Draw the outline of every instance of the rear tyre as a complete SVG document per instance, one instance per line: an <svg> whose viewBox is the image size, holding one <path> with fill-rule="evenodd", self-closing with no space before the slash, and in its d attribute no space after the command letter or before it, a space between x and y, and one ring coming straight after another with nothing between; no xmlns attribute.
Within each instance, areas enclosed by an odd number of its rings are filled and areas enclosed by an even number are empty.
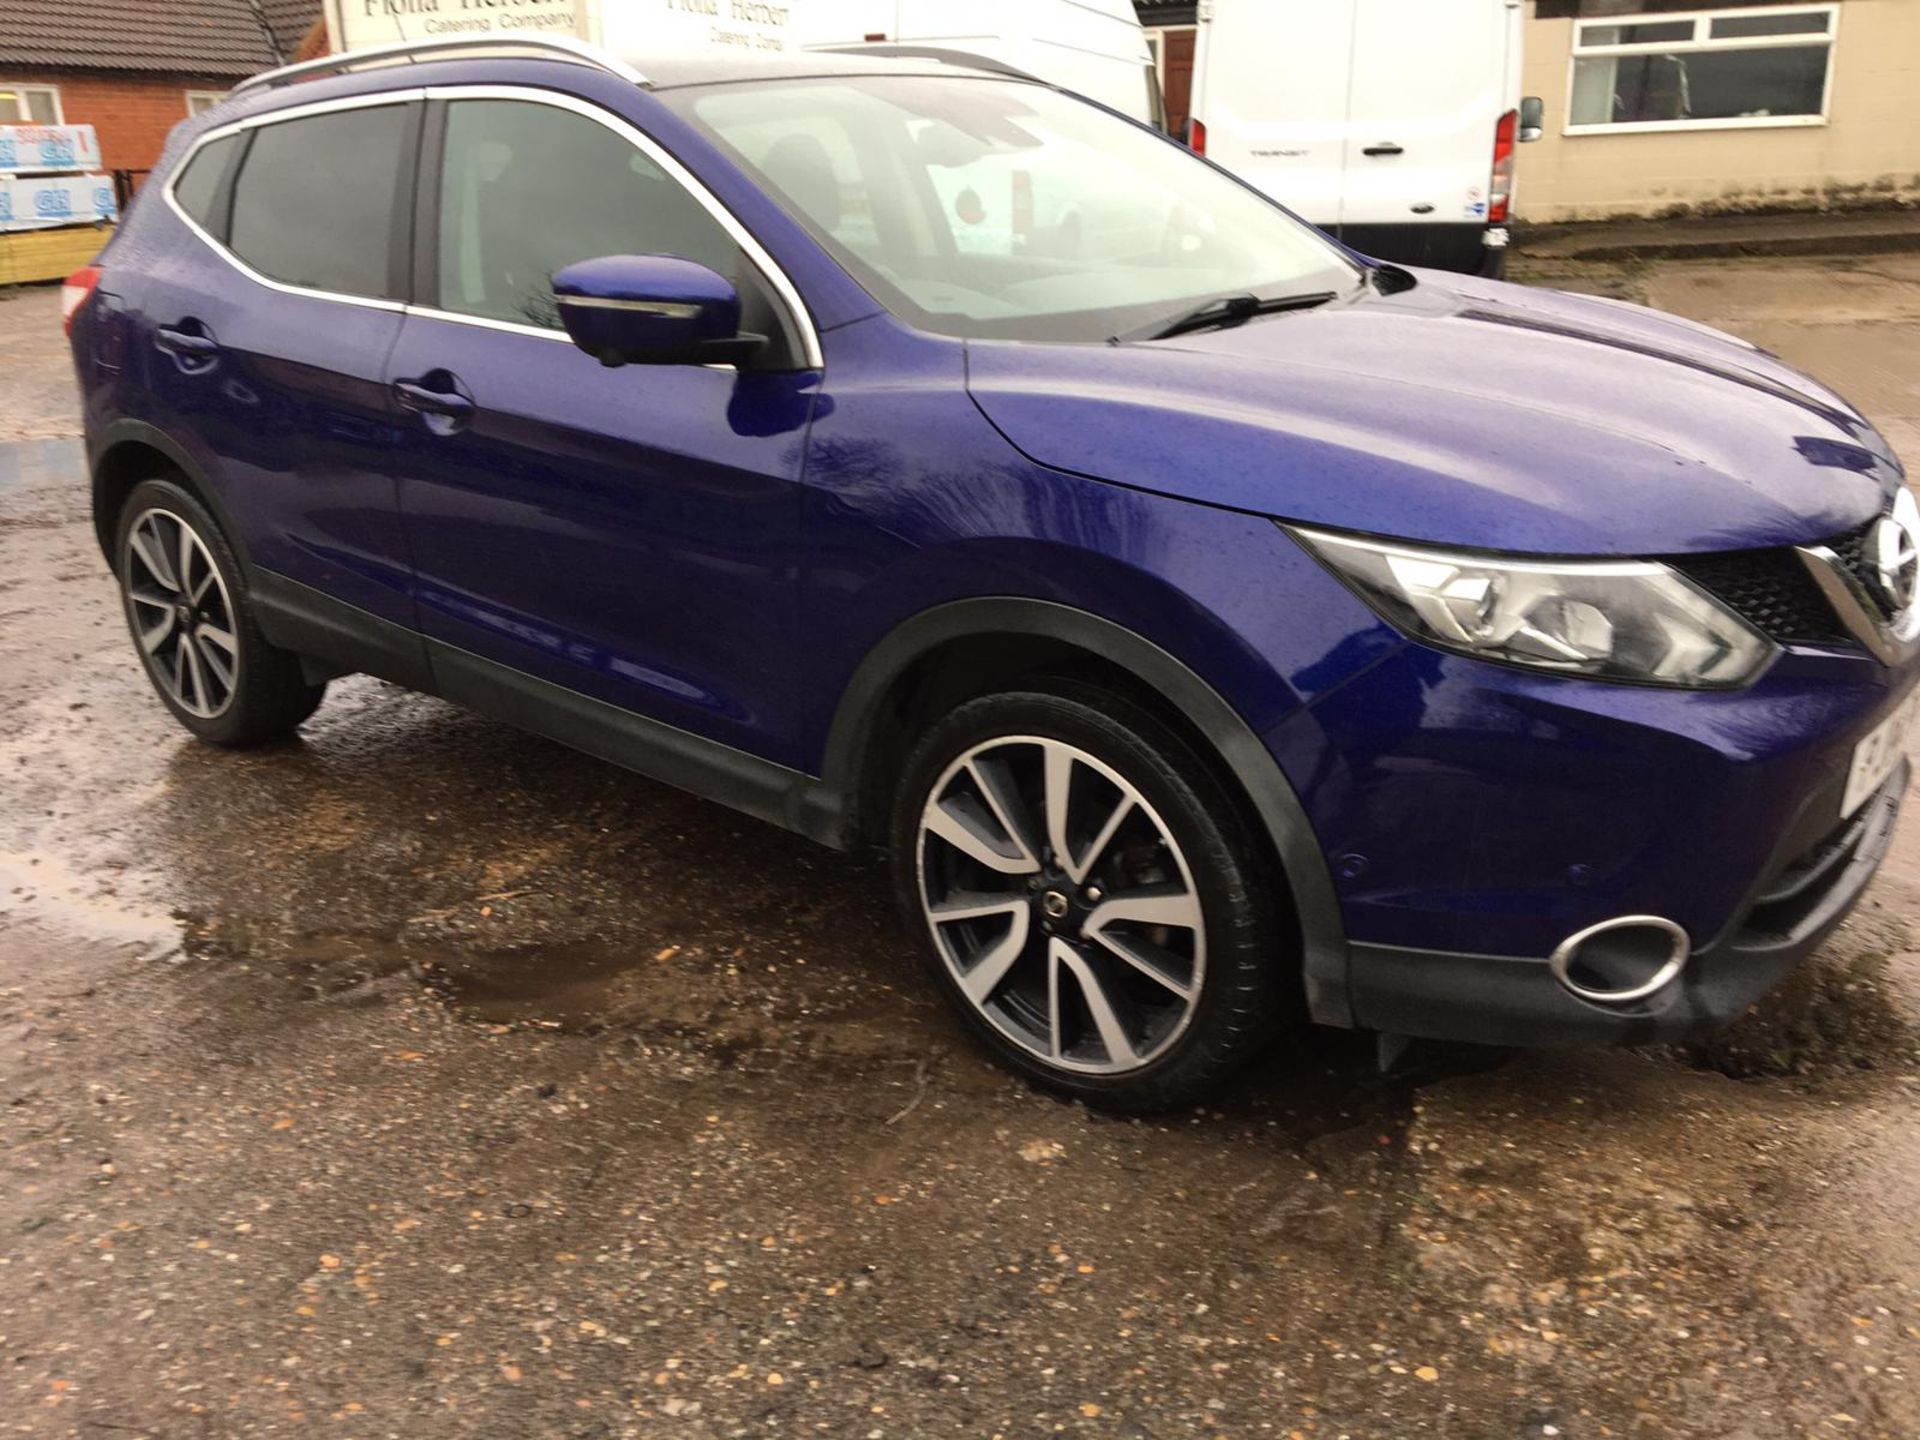
<svg viewBox="0 0 1920 1440"><path fill-rule="evenodd" d="M119 515L114 554L125 612L134 644L156 693L178 721L201 740L237 748L286 736L313 713L324 695L326 686L307 683L296 655L268 644L255 622L238 562L210 513L190 492L170 479L145 480L131 492Z"/></svg>
<svg viewBox="0 0 1920 1440"><path fill-rule="evenodd" d="M1207 1093L1260 1051L1297 1007L1298 963L1275 920L1269 873L1238 812L1206 767L1181 739L1143 709L1101 689L1063 684L969 701L930 729L908 758L889 830L895 893L936 982L965 1023L1010 1067L1052 1089L1114 1111L1150 1111L1186 1105Z"/></svg>

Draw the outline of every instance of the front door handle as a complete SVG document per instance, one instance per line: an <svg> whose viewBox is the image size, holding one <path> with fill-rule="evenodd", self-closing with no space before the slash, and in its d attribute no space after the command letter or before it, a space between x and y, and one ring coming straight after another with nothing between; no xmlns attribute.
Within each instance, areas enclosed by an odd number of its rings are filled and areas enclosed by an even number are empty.
<svg viewBox="0 0 1920 1440"><path fill-rule="evenodd" d="M473 414L476 405L470 398L455 391L431 388L417 380L401 380L394 382L393 387L397 402L405 409L454 420L465 420Z"/></svg>
<svg viewBox="0 0 1920 1440"><path fill-rule="evenodd" d="M1404 147L1396 143L1388 142L1378 144L1365 147L1362 152L1366 157L1396 156L1404 153Z"/></svg>

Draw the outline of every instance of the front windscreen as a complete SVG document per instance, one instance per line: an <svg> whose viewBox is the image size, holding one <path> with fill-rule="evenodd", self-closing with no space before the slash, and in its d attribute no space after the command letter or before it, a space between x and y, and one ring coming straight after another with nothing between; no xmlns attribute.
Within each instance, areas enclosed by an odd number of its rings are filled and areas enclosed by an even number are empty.
<svg viewBox="0 0 1920 1440"><path fill-rule="evenodd" d="M901 317L925 329L963 336L1090 341L1136 330L1218 296L1251 294L1266 299L1352 289L1361 271L1338 247L1264 198L1155 133L1060 92L1030 83L965 77L861 76L691 88L662 96L731 153L874 295Z"/></svg>

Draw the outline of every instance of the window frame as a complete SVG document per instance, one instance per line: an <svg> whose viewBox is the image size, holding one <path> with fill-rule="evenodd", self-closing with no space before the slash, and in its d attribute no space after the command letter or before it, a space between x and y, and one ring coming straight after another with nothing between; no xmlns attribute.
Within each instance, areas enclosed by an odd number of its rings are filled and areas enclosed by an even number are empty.
<svg viewBox="0 0 1920 1440"><path fill-rule="evenodd" d="M371 93L288 107L223 124L204 132L171 168L160 193L175 217L231 267L254 283L275 291L525 335L571 345L571 337L561 331L442 310L415 300L434 291L420 289L421 266L437 259L439 185L444 137L444 103L462 99L527 101L569 110L606 127L641 151L692 196L740 246L745 258L760 272L794 336L800 369L825 369L817 326L795 283L746 226L686 166L650 136L602 106L565 93L526 86L499 84L421 87ZM222 138L316 115L397 104L417 106L409 132L409 153L402 158L400 194L415 196L411 205L396 197L393 268L400 300L360 296L288 284L257 272L187 212L174 193L175 185L202 148ZM245 165L248 141L228 164L214 213L230 223L234 186Z"/></svg>
<svg viewBox="0 0 1920 1440"><path fill-rule="evenodd" d="M1569 137L1732 129L1805 128L1829 124L1841 6L1832 0L1823 4L1755 6L1690 11L1575 17L1567 73L1567 99L1562 134ZM1821 43L1826 46L1826 66L1822 82L1821 110L1817 115L1732 117L1589 123L1576 123L1573 118L1574 88L1581 58L1614 58L1653 54L1723 53L1731 51L1805 47ZM1711 34L1711 21L1723 19L1817 13L1828 17L1825 33L1804 32L1769 36L1752 36L1715 40ZM1682 41L1619 44L1582 44L1582 34L1588 27L1691 23L1692 38Z"/></svg>
<svg viewBox="0 0 1920 1440"><path fill-rule="evenodd" d="M41 82L15 82L0 80L0 88L24 95L30 92L51 96L53 120L44 122L25 117L18 121L8 121L0 123L27 125L46 124L65 125L64 111L60 85Z"/></svg>
<svg viewBox="0 0 1920 1440"><path fill-rule="evenodd" d="M220 104L226 98L226 92L200 89L186 89L184 93L187 114L190 119L205 113ZM203 102L199 109L195 108L195 101Z"/></svg>

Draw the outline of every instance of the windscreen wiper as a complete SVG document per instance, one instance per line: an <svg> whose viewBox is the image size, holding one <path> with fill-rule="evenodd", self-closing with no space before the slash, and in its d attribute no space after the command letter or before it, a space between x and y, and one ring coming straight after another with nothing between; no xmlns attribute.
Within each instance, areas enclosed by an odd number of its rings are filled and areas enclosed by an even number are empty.
<svg viewBox="0 0 1920 1440"><path fill-rule="evenodd" d="M1205 302L1168 321L1157 321L1145 327L1111 337L1110 343L1165 339L1188 333L1237 325L1255 316L1316 307L1337 298L1333 290L1279 297L1260 297L1250 293L1225 296Z"/></svg>

